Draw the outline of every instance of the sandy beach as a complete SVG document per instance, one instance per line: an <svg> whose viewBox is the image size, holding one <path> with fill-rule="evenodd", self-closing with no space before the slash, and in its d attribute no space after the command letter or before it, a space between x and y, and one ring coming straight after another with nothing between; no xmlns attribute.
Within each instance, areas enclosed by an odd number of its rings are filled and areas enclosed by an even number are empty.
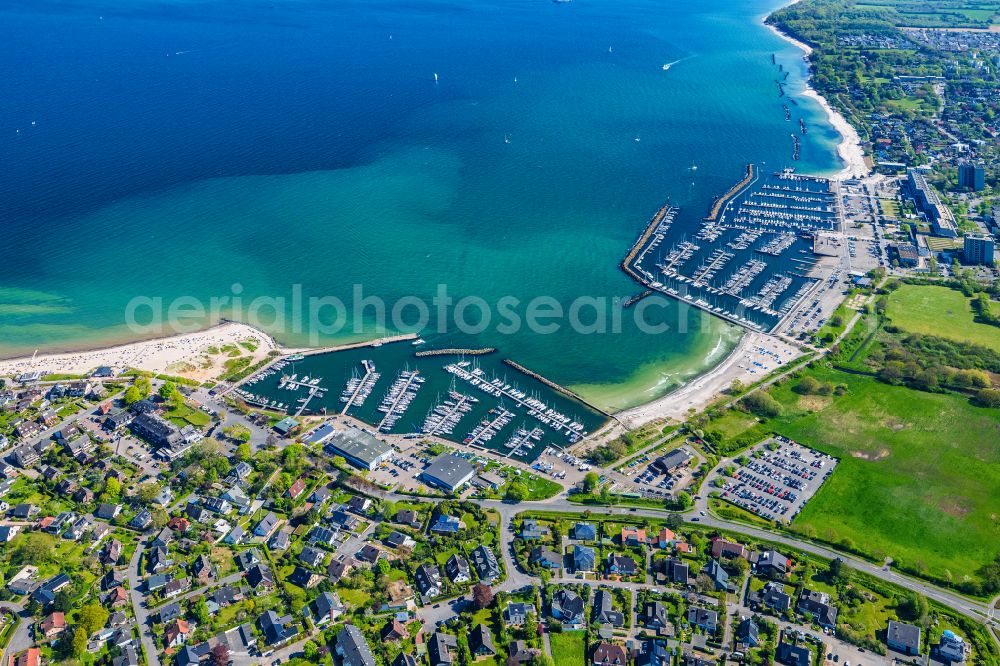
<svg viewBox="0 0 1000 666"><path fill-rule="evenodd" d="M831 124L843 138L837 147L837 152L844 165L841 171L833 177L838 180L845 180L850 178L867 176L872 170L866 160L860 137L857 131L840 112L835 109L827 100L815 90L807 80L805 89L801 94L816 101L824 110ZM814 50L809 45L783 32L771 24L766 23L766 17L762 17L763 24L776 35L800 49L808 59ZM788 6L794 4L800 0L793 0Z"/></svg>
<svg viewBox="0 0 1000 666"><path fill-rule="evenodd" d="M649 403L615 414L619 421L631 428L636 427L657 419L666 419L684 420L689 410L701 410L713 401L736 380L748 385L756 382L776 368L789 363L801 355L799 350L774 336L757 332L747 332L728 356L712 370L684 385L675 391Z"/></svg>
<svg viewBox="0 0 1000 666"><path fill-rule="evenodd" d="M38 371L51 374L85 374L103 365L117 369L132 368L153 372L174 374L200 380L207 379L218 373L228 356L224 353L210 353L214 349L245 342L256 348L239 347L243 355L252 355L255 362L280 347L271 337L250 326L238 323L228 322L198 332L144 341L97 350L59 354L49 354L26 358L0 360L0 375L16 375L26 372Z"/></svg>

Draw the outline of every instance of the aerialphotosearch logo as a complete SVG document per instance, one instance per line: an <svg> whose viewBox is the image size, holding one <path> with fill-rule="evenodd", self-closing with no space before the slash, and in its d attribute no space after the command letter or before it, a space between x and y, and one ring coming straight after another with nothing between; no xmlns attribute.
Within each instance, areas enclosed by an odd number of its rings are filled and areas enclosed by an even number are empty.
<svg viewBox="0 0 1000 666"><path fill-rule="evenodd" d="M513 335L527 331L541 335L551 335L567 328L581 335L619 334L629 316L639 332L655 336L672 330L681 333L688 332L689 306L659 295L642 298L629 309L619 296L577 296L567 303L552 296L538 295L526 300L508 294L491 301L473 294L456 298L450 294L446 284L438 284L434 295L429 298L410 295L389 300L377 295L365 294L363 284L353 284L348 301L334 295L306 296L302 284L293 284L288 295L244 297L244 285L235 282L227 295L209 297L208 302L193 296L180 296L167 300L159 296L136 296L129 301L125 310L125 324L138 335L160 335L190 333L223 318L239 321L276 335L307 335L311 345L319 345L323 339L345 334L363 335L373 330L391 330L403 333L461 333L476 336L490 330L503 335ZM674 327L666 321L672 314L677 318Z"/></svg>

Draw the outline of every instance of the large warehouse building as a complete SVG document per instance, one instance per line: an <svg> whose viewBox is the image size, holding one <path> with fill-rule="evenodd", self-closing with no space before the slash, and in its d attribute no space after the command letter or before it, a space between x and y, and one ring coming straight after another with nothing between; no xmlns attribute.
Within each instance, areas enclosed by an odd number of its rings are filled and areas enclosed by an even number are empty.
<svg viewBox="0 0 1000 666"><path fill-rule="evenodd" d="M371 470L392 457L394 450L390 445L378 439L359 429L351 428L332 435L324 446L324 451L334 456L342 456L349 463L361 469Z"/></svg>
<svg viewBox="0 0 1000 666"><path fill-rule="evenodd" d="M431 463L420 475L422 480L429 485L452 492L459 488L471 480L476 472L476 468L466 460L450 454L442 454Z"/></svg>

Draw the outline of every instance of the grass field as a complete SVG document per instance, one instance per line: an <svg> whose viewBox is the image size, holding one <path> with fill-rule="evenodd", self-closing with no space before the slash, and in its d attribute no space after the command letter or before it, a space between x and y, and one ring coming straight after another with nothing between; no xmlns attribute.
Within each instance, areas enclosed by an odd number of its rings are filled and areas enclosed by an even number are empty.
<svg viewBox="0 0 1000 666"><path fill-rule="evenodd" d="M976 322L969 299L960 292L946 287L904 285L889 297L887 314L894 325L908 332L930 335L976 344L1000 351L1000 328Z"/></svg>
<svg viewBox="0 0 1000 666"><path fill-rule="evenodd" d="M568 631L560 633L553 633L549 634L551 645L551 651L554 662L558 665L565 664L585 664L584 631Z"/></svg>
<svg viewBox="0 0 1000 666"><path fill-rule="evenodd" d="M842 543L877 557L889 556L907 566L938 577L960 581L994 558L1000 549L1000 449L995 445L1000 437L1000 411L972 406L964 395L934 394L882 384L870 378L824 369L813 370L815 378L849 386L847 395L815 401L815 396L798 396L788 383L772 392L785 407L785 415L771 422L776 431L841 459L837 470L793 522L793 530L832 542Z"/></svg>

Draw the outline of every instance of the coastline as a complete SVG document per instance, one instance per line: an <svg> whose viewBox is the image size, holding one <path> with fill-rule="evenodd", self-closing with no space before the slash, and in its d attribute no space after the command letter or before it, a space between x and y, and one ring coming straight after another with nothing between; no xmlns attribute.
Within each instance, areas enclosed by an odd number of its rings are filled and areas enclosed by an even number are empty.
<svg viewBox="0 0 1000 666"><path fill-rule="evenodd" d="M630 427L637 427L652 421L665 418L683 421L690 410L700 410L711 403L737 380L746 385L754 383L780 365L786 365L802 355L800 350L769 334L747 330L726 357L710 370L692 379L674 391L648 403L615 413L615 417ZM768 355L760 352L761 348L781 359L779 364ZM755 369L750 366L754 362L763 364Z"/></svg>
<svg viewBox="0 0 1000 666"><path fill-rule="evenodd" d="M835 180L845 180L855 177L863 177L870 174L871 169L865 157L860 136L857 131L840 112L831 105L828 100L811 87L811 76L804 79L805 87L801 94L817 102L826 114L829 122L842 138L836 149L838 156L843 163L842 169L831 178ZM768 14L761 18L762 24L775 35L802 51L806 61L813 52L813 48L807 44L782 31L777 27L767 22ZM796 4L801 0L793 0L779 8L780 9Z"/></svg>
<svg viewBox="0 0 1000 666"><path fill-rule="evenodd" d="M201 331L175 336L144 340L89 350L49 353L36 356L0 360L0 375L15 374L36 369L72 374L82 374L103 365L121 368L127 366L159 373L205 375L216 370L221 359L215 359L211 367L178 371L179 366L199 366L198 361L205 361L207 347L235 344L252 338L259 343L253 354L254 363L274 351L285 354L301 351L319 351L283 348L269 334L244 324L222 322ZM664 417L683 419L689 409L699 409L709 404L736 380L750 384L774 368L757 349L761 347L774 351L785 364L799 354L797 349L772 336L745 330L726 355L717 363L683 380L682 384L672 391L642 404L619 411L615 415L636 425ZM846 119L812 88L806 76L802 94L815 100L824 110L831 124L842 137L836 149L845 167L833 178L844 179L869 172L858 134ZM761 22L777 36L797 47L808 57L812 48L766 22L766 15ZM763 363L771 367L750 366L749 360ZM787 6L800 0L792 0ZM354 343L368 344L373 341Z"/></svg>
<svg viewBox="0 0 1000 666"><path fill-rule="evenodd" d="M256 349L252 353L255 363L274 351L287 352L269 335L251 326L235 322L225 321L196 332L154 338L108 347L76 351L39 354L31 357L20 357L0 360L0 375L15 375L25 372L44 370L51 373L68 374L84 374L100 366L107 366L120 369L127 367L158 373L170 373L170 367L178 364L191 363L204 356L204 349L212 346L235 345L241 342L256 341Z"/></svg>

